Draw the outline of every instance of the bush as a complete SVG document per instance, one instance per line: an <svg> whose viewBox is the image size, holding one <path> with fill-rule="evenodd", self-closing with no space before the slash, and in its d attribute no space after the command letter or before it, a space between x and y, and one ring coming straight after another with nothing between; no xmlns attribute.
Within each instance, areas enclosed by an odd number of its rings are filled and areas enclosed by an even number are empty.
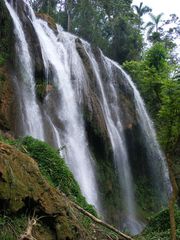
<svg viewBox="0 0 180 240"><path fill-rule="evenodd" d="M170 229L169 210L167 209L165 209L161 211L160 212L150 219L149 223L143 232L139 237L136 238L139 240L169 240L170 238ZM176 230L177 239L180 239L180 209L177 207L175 207L175 214L176 224L177 232Z"/></svg>
<svg viewBox="0 0 180 240"><path fill-rule="evenodd" d="M150 221L148 225L148 229L151 229L151 231L167 231L165 230L170 229L169 211L169 209L166 209L164 210L163 210L150 219ZM180 209L177 207L175 207L175 216L177 227L178 228L180 229Z"/></svg>

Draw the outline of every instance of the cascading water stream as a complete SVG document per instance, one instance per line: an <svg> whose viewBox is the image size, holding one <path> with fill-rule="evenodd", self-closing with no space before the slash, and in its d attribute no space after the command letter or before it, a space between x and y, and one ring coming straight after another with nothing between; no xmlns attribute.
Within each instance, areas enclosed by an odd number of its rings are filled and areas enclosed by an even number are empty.
<svg viewBox="0 0 180 240"><path fill-rule="evenodd" d="M113 76L109 73L111 73L111 66L104 56L102 54L101 56L106 66L106 70L109 78L108 87L108 92L109 98L105 92L103 84L98 65L96 61L90 48L86 48L90 60L93 67L96 78L101 95L101 105L106 123L110 140L112 147L114 156L114 160L118 173L119 181L121 188L121 198L123 199L124 219L123 228L129 230L132 234L136 234L140 232L143 228L144 224L139 221L137 217L136 210L136 206L134 194L133 183L133 178L131 172L126 145L123 129L120 117L120 109L118 105L118 99L117 93L113 84Z"/></svg>
<svg viewBox="0 0 180 240"><path fill-rule="evenodd" d="M69 165L75 177L79 183L82 191L87 200L91 203L95 205L98 210L99 208L98 195L92 157L88 148L88 143L87 143L83 118L77 103L75 94L71 80L71 70L69 62L69 57L67 53L68 46L59 41L53 31L49 28L45 22L41 20L37 20L32 12L32 23L39 39L43 56L45 67L50 69L52 73L52 83L56 88L59 99L59 103L55 107L54 111L56 112L58 120L63 126L64 130L60 130L60 136L62 144L66 147L66 151L64 155L65 159L67 159ZM81 74L81 68L77 71ZM75 80L79 81L78 80L77 75ZM46 100L47 107L48 109L48 103ZM79 78L83 79L83 75ZM74 59L76 58L72 56Z"/></svg>
<svg viewBox="0 0 180 240"><path fill-rule="evenodd" d="M13 20L14 26L14 31L16 38L16 50L18 58L18 67L20 71L20 77L19 81L16 81L17 88L17 92L22 116L21 117L23 126L21 126L22 130L22 135L30 135L36 138L44 139L43 127L41 115L39 107L36 101L35 89L34 76L32 64L27 42L24 34L21 22L15 11L6 0L5 3Z"/></svg>
<svg viewBox="0 0 180 240"><path fill-rule="evenodd" d="M159 200L164 204L168 201L168 196L172 190L170 181L169 176L168 169L163 152L162 152L157 140L155 130L152 122L146 110L145 105L138 91L130 77L117 63L109 59L109 61L113 65L117 67L127 80L133 91L134 95L134 99L139 122L141 127L141 130L149 160L149 166L151 170L151 172L153 176L154 185L156 186L156 190L159 196Z"/></svg>

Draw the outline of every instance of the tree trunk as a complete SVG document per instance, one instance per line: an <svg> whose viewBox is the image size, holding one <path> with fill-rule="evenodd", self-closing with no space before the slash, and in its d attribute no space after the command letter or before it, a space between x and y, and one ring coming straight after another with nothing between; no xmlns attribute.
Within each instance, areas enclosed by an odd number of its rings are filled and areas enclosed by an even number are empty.
<svg viewBox="0 0 180 240"><path fill-rule="evenodd" d="M71 20L70 11L68 9L67 13L68 17L67 30L69 33L71 30Z"/></svg>
<svg viewBox="0 0 180 240"><path fill-rule="evenodd" d="M170 157L170 154L167 154L167 159L169 171L170 180L172 185L172 191L171 196L169 200L169 213L170 219L171 235L171 240L175 240L177 239L176 236L176 226L175 215L174 208L176 201L178 189L174 175L173 170L173 163Z"/></svg>
<svg viewBox="0 0 180 240"><path fill-rule="evenodd" d="M97 218L93 215L85 210L75 203L73 202L71 202L72 205L82 213L90 218L95 222L98 224L99 224L109 229L114 232L118 235L119 235L120 238L117 239L121 240L132 240L134 239L129 236L121 232L111 225L108 224Z"/></svg>

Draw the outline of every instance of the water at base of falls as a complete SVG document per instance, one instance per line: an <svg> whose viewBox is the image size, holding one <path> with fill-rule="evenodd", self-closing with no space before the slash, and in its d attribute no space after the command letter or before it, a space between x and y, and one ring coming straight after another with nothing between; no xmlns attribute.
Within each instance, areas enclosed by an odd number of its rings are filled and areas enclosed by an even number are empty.
<svg viewBox="0 0 180 240"><path fill-rule="evenodd" d="M56 35L44 20L36 18L32 10L28 5L28 16L39 41L44 66L46 74L46 81L52 85L55 91L47 94L40 107L36 97L34 72L31 58L28 46L21 22L17 14L11 6L5 1L7 7L14 22L17 47L16 52L19 59L19 65L21 82L16 82L18 91L17 95L22 114L21 115L23 135L32 135L33 137L48 141L48 137L47 131L51 132L52 138L52 142L56 147L65 146L64 157L80 186L81 190L87 201L95 206L98 211L103 215L103 209L101 205L101 190L99 187L97 177L97 169L92 150L89 145L86 129L83 109L85 97L87 94L90 83L88 81L88 72L77 49L76 42L76 37L63 31L58 26ZM155 132L153 126L144 106L144 104L137 90L131 80L121 68L118 64L105 57L102 53L100 53L101 63L104 69L103 73L107 77L103 78L99 63L91 47L87 42L80 40L84 52L89 63L88 66L91 70L96 89L89 89L93 93L100 107L110 143L113 153L114 166L117 172L121 193L120 197L122 203L123 213L121 229L137 235L144 228L144 224L139 218L137 211L137 206L134 189L134 180L131 167L124 130L122 118L122 110L119 98L117 86L114 79L116 78L113 68L116 68L116 72L123 76L124 80L131 92L133 92L136 111L145 141L146 147L150 158L154 159L149 166L153 172L155 181L157 181L156 187L160 190L166 187L161 183L169 179L168 174L163 155L157 142ZM156 166L157 158L162 168L160 172L156 170ZM161 199L165 196L160 191ZM162 180L157 182L160 175Z"/></svg>

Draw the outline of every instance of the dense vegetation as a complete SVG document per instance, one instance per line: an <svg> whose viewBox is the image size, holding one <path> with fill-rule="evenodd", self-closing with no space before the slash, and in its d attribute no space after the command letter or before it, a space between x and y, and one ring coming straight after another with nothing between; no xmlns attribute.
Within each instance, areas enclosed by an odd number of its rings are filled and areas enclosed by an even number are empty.
<svg viewBox="0 0 180 240"><path fill-rule="evenodd" d="M137 237L137 240L169 240L170 238L170 228L169 213L168 209L165 209L157 214L153 217L150 220L148 225L140 236ZM180 211L176 206L175 211L175 217L177 224L177 239L179 239L180 237Z"/></svg>
<svg viewBox="0 0 180 240"><path fill-rule="evenodd" d="M42 12L46 13L52 16L58 22L62 25L64 29L69 31L100 47L104 52L107 55L121 63L126 60L139 59L140 57L140 51L142 47L142 36L140 32L139 23L139 18L134 12L131 6L132 0L95 0L54 0L52 1L44 0L31 1L35 11Z"/></svg>

